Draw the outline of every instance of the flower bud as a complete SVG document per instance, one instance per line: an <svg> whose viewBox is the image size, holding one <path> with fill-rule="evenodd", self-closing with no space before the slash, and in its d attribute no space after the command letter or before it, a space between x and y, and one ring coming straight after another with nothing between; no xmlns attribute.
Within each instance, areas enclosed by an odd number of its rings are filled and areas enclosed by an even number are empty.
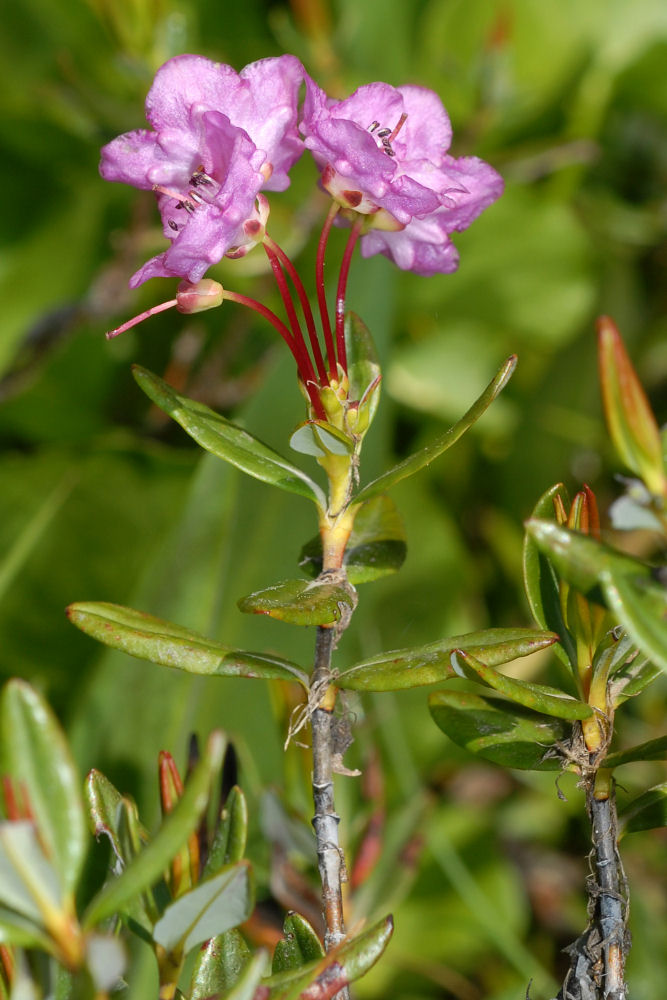
<svg viewBox="0 0 667 1000"><path fill-rule="evenodd" d="M598 321L599 367L604 409L609 432L619 457L628 467L643 480L650 493L659 497L667 497L667 476L665 472L660 433L652 410L626 351L619 331L609 317L603 316Z"/></svg>
<svg viewBox="0 0 667 1000"><path fill-rule="evenodd" d="M184 281L179 284L176 297L176 307L179 312L186 314L196 313L220 306L224 299L224 289L220 283L212 279L203 279L195 284Z"/></svg>

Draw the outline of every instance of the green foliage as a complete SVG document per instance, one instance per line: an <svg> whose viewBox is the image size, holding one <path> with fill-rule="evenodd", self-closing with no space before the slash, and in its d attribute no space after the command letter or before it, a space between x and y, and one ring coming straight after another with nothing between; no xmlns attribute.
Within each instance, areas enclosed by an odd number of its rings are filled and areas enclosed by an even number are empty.
<svg viewBox="0 0 667 1000"><path fill-rule="evenodd" d="M404 521L398 509L390 497L381 494L359 505L346 547L343 563L349 582L354 586L397 572L406 558L407 544ZM299 561L300 566L309 576L316 577L322 570L322 542L319 534L304 545Z"/></svg>
<svg viewBox="0 0 667 1000"><path fill-rule="evenodd" d="M288 623L299 625L329 625L339 620L342 612L341 607L352 607L352 598L348 590L338 584L326 582L326 577L311 583L303 580L290 580L281 582L240 599L238 603L239 609L245 613L266 615Z"/></svg>
<svg viewBox="0 0 667 1000"><path fill-rule="evenodd" d="M318 486L304 473L244 430L235 426L204 405L180 395L161 379L137 365L133 371L138 384L155 403L181 425L201 447L234 465L255 478L312 500L319 507L324 507L324 496Z"/></svg>
<svg viewBox="0 0 667 1000"><path fill-rule="evenodd" d="M189 630L139 611L110 604L87 602L72 605L66 610L70 621L84 632L111 647L122 650L133 656L192 673L210 676L235 676L290 680L305 684L305 675L297 666L279 658L232 649Z"/></svg>
<svg viewBox="0 0 667 1000"><path fill-rule="evenodd" d="M142 102L154 70L169 55L194 50L235 64L287 50L296 52L314 75L338 94L385 76L435 87L452 115L457 154L479 153L499 168L508 181L505 196L466 233L454 236L462 264L457 274L423 281L374 259L352 268L349 300L376 336L385 374L383 405L365 445L362 475L370 483L453 424L510 351L521 355L517 375L485 417L444 459L394 487L406 533L361 537L359 573L388 569L355 612L356 633L340 640L341 671L387 650L527 620L520 598L520 524L547 483L562 475L574 491L585 478L606 502L617 491L594 384L593 309L615 315L660 424L666 419L659 393L667 370L659 272L663 198L666 37L663 5L651 0L612 5L509 0L502 9L476 0L311 4L307 18L294 5L249 3L37 2L14 6L0 50L2 165L5 201L0 348L0 436L5 450L0 477L0 622L4 676L20 673L48 694L70 734L81 772L96 764L137 797L142 817L155 812L153 765L160 747L181 748L191 729L233 728L248 789L259 898L269 894L268 844L258 830L258 800L268 784L280 786L290 817L306 831L305 763L298 747L278 754L292 700L267 686L139 666L115 649L100 658L98 646L68 627L60 610L82 596L146 608L232 650L269 649L277 667L309 664L309 629L287 630L267 618L238 614L234 600L293 573L294 560L316 525L289 497L245 482L214 456L196 466L190 443L140 404L126 367L137 360L281 451L301 416L287 364L270 374L278 349L259 321L237 318L231 307L194 319L175 315L108 345L101 332L156 300L155 282L130 295L125 282L134 265L164 245L149 195L101 183L96 172L100 143L143 122ZM535 956L553 971L561 939L580 930L569 881L571 843L584 841L577 790L556 802L552 775L498 772L446 742L426 717L423 692L405 692L362 695L353 763L365 769L376 743L388 822L381 835L383 879L367 882L371 920L383 913L389 885L398 929L391 956L356 986L359 996L429 997L444 990L493 998L521 995L534 974L533 995L552 996ZM619 697L645 692L615 718L625 781L659 785L663 763L634 763L643 746L662 741L664 682L652 659L662 640L660 589L621 574L616 614L646 653L613 666ZM635 948L629 971L636 1000L653 1000L667 975L661 944L664 854L657 839L641 836L623 842L634 881ZM298 219L276 204L270 221L290 251L312 246L312 172L303 164L285 198L301 208ZM354 855L373 806L356 782L342 782L342 812ZM548 656L513 666L520 680L567 685ZM243 975L223 982L239 998L252 996L267 968L244 954ZM221 281L244 285L264 264L252 257L216 268ZM146 832L125 795L118 837L126 843ZM516 705L485 696L508 725L540 724ZM156 993L138 958L130 1000ZM553 600L538 627L556 632L572 653ZM471 681L456 679L438 697L470 697ZM643 536L641 553L656 563L655 535ZM525 936L531 951L521 959L511 945ZM406 538L411 543L401 574L395 571ZM523 760L542 752L537 732ZM311 500L320 489L295 476ZM429 854L419 854L419 835L428 839ZM350 896L364 905L363 886Z"/></svg>
<svg viewBox="0 0 667 1000"><path fill-rule="evenodd" d="M457 691L437 691L429 696L429 707L435 722L452 741L476 755L505 767L534 770L559 770L563 765L556 755L547 753L555 743L564 739L568 732L565 722L517 705L510 705L503 699Z"/></svg>
<svg viewBox="0 0 667 1000"><path fill-rule="evenodd" d="M526 629L493 629L457 636L412 649L396 650L381 654L351 667L337 678L337 685L346 690L389 691L409 688L436 683L456 676L460 673L453 663L453 654L459 650L474 650L491 665L499 665L543 649L553 644L555 637L552 633L542 633Z"/></svg>

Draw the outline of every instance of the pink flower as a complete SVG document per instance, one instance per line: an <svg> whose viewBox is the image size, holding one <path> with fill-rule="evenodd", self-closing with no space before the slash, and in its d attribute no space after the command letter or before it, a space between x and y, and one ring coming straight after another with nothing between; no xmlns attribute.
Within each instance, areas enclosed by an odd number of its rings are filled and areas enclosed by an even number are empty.
<svg viewBox="0 0 667 1000"><path fill-rule="evenodd" d="M229 252L241 255L262 237L266 216L266 204L255 204L261 190L283 191L289 184L288 172L304 148L296 128L298 91L304 74L300 61L289 55L261 60L245 67L239 75L231 67L194 55L179 55L159 68L146 101L146 117L153 130L137 130L121 135L103 148L100 169L102 177L156 192L165 235L171 242L170 248L147 262L129 281L132 288L154 276L180 276L195 285L209 268Z"/></svg>
<svg viewBox="0 0 667 1000"><path fill-rule="evenodd" d="M347 99L334 103L310 78L306 76L306 96L300 128L321 172L321 183L350 218L354 213L369 216L361 238L362 257L382 252L402 268L423 275L452 272L458 267L458 254L449 237L452 232L463 230L503 192L503 180L493 168L476 157L454 158L447 153L452 135L448 115L435 92L414 86L393 87L383 82L362 86Z"/></svg>

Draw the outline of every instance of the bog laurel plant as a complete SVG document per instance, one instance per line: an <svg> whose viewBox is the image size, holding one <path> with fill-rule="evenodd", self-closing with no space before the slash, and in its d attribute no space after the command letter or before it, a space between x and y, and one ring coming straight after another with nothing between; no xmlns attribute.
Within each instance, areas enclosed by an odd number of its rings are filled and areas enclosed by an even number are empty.
<svg viewBox="0 0 667 1000"><path fill-rule="evenodd" d="M611 751L616 711L667 669L665 573L603 544L596 498L586 485L570 500L562 484L546 491L526 527L525 586L537 627L492 628L376 655L350 666L336 662L337 643L354 618L358 586L399 570L406 554L405 534L389 490L438 458L470 428L507 384L517 361L511 356L460 420L440 437L370 482L363 477L362 448L380 402L381 369L368 327L345 307L348 276L357 245L363 258L382 253L402 269L426 276L454 271L459 259L450 235L466 228L502 193L502 179L484 160L449 156L451 124L437 94L418 87L372 83L338 103L327 96L293 56L261 60L239 72L196 55L174 57L159 69L145 103L149 127L120 136L102 149L101 175L154 193L169 246L132 275L132 288L151 278L181 278L176 295L109 332L109 338L170 307L189 314L231 303L253 309L274 327L293 355L306 414L288 443L304 460L298 465L142 367L133 372L140 389L204 449L266 484L311 502L319 534L304 543L300 564L309 578L276 581L238 600L239 610L315 630L312 665L229 646L143 612L106 603L80 601L67 609L72 624L110 647L191 674L288 682L302 693L284 738L310 732L315 837L322 898L324 940L302 914L290 912L272 958L261 948L253 951L242 931L254 908L252 866L246 856L247 806L238 784L217 794L227 740L214 731L183 782L169 753L159 756L162 825L151 835L141 823L135 804L97 771L90 772L82 792L63 733L41 695L18 679L7 686L2 697L4 818L0 826L0 997L102 999L133 978L125 940L135 934L153 950L161 999L346 997L349 985L381 957L392 934L392 916L348 933L343 888L347 873L334 796L334 774L352 776L343 759L353 735L339 692L389 692L467 679L466 689L440 687L428 697L432 719L456 744L503 767L576 772L583 788L593 837L588 926L569 949L570 964L559 995L564 1000L626 997L628 890L618 850L619 835L666 822L667 785L647 790L617 817L614 774L618 766L667 756L667 737L639 746ZM647 524L665 535L667 486L660 433L612 321L600 321L600 368L606 417L617 454L633 476L611 514L624 529ZM270 194L287 188L291 166L306 151L312 154L322 189L329 197L315 259L316 304L312 306L295 263L269 234ZM204 274L224 257L242 258L259 246L265 253L284 307L284 319L258 300L224 287ZM552 687L511 678L497 668L549 646L564 666L562 686ZM86 828L110 844L109 879L82 907L78 893L87 846ZM330 308L325 275L332 226L349 228Z"/></svg>

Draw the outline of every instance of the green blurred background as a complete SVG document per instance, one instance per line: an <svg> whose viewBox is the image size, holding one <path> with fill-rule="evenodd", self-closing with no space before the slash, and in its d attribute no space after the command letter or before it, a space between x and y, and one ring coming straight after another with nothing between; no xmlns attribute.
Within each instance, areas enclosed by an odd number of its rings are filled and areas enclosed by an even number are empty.
<svg viewBox="0 0 667 1000"><path fill-rule="evenodd" d="M28 678L47 693L72 736L82 774L94 764L138 798L149 824L156 814L155 760L163 747L183 762L188 733L222 725L234 739L254 815L252 852L268 923L281 906L307 907L308 887L285 888L290 871L311 877L307 755L296 746L281 751L293 694L255 682L195 679L103 651L67 624L62 609L74 599L125 602L249 649L268 649L308 664L313 634L238 613L236 598L294 573L299 550L316 528L310 507L200 455L186 436L147 404L128 371L135 360L245 425L280 451L303 412L289 359L271 330L236 306L190 318L167 314L108 344L103 331L172 294L174 283L153 281L130 294L126 279L163 244L151 195L103 183L96 172L100 146L120 132L143 125L143 101L156 67L175 53L196 52L233 65L288 51L296 54L325 89L339 97L372 80L428 85L441 95L454 124L454 153L484 156L507 178L506 195L457 240L462 264L456 275L424 279L399 273L384 259L354 262L348 299L377 339L385 375L383 407L365 447L365 480L457 419L510 352L521 359L513 381L477 428L425 474L394 492L406 520L410 551L402 573L361 590L355 626L341 644L338 663L480 627L529 623L521 585L522 523L542 490L561 478L574 490L585 480L596 490L603 510L619 489L600 413L593 327L596 314L610 313L621 329L661 422L667 418L667 327L664 286L667 159L667 8L661 0L366 0L295 0L291 3L216 0L25 0L2 6L0 140L4 222L0 239L0 671ZM532 976L534 998L549 996L564 964L559 950L584 928L587 837L582 796L568 777L557 788L552 775L510 774L472 760L446 740L430 721L424 691L350 703L358 737L348 759L384 781L382 860L354 898L353 921L394 910L398 929L385 959L358 988L365 997L521 998ZM629 836L624 855L633 892L631 980L633 1000L654 1000L667 980L667 843L662 832ZM309 287L322 202L314 187L315 169L303 158L287 194L273 199L271 232L295 256ZM357 779L340 779L343 836L352 857L380 794ZM626 710L619 741L661 736L665 687L661 680ZM212 269L222 282L276 304L263 256ZM661 765L635 765L622 795L665 778ZM545 658L519 665L523 676L549 677L554 664ZM147 964L130 992L138 1000L152 994ZM642 553L648 540L620 539Z"/></svg>

